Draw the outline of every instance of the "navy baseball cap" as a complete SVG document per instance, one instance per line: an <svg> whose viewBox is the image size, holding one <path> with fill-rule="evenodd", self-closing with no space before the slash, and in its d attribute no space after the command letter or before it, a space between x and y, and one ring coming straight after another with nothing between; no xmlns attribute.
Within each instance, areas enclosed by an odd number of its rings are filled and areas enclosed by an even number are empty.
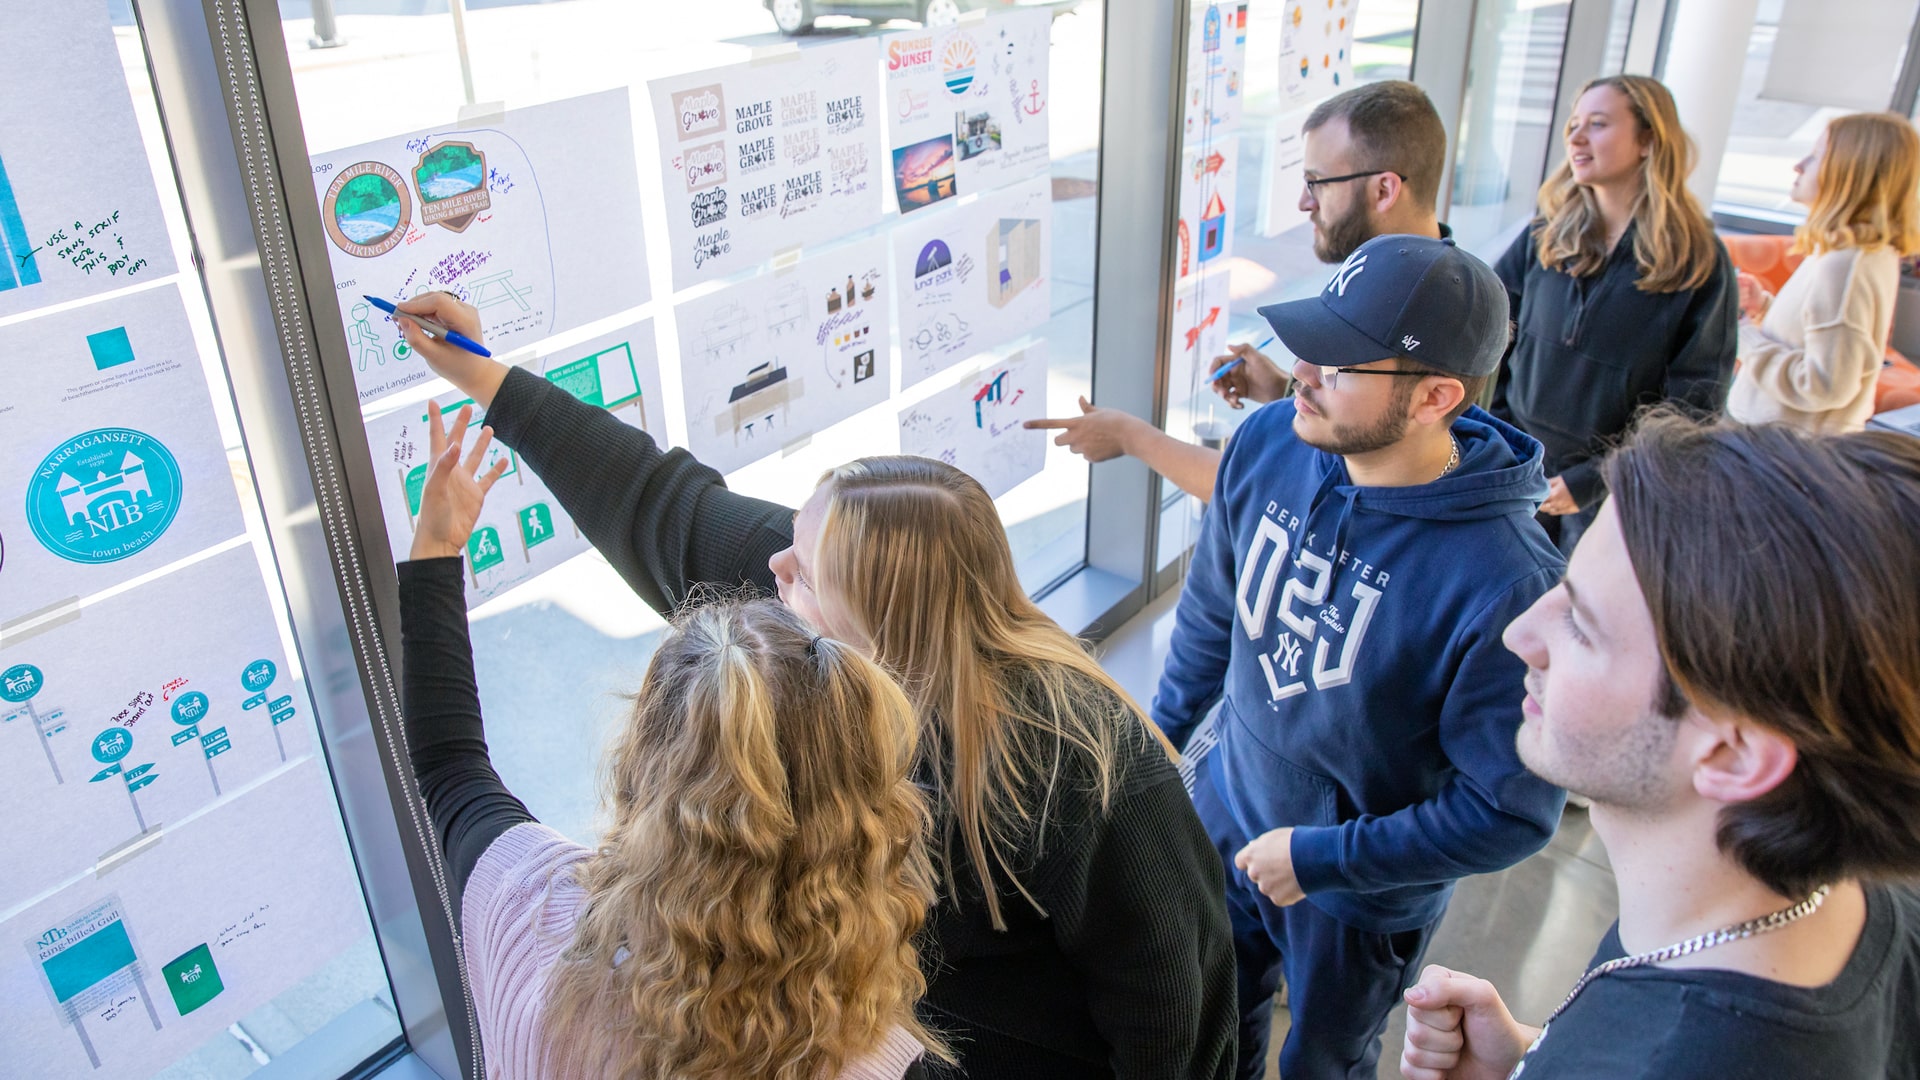
<svg viewBox="0 0 1920 1080"><path fill-rule="evenodd" d="M1509 295L1490 266L1447 240L1392 234L1374 237L1353 252L1316 297L1258 308L1287 348L1301 360L1330 367L1349 366L1404 356L1426 368L1466 377L1490 376L1496 369L1509 341Z"/></svg>

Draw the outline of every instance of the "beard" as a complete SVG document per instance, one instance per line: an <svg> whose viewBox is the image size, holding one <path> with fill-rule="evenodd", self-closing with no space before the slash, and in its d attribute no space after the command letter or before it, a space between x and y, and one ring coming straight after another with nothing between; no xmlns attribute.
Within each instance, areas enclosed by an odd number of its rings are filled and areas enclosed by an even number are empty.
<svg viewBox="0 0 1920 1080"><path fill-rule="evenodd" d="M1334 455L1345 457L1371 453L1391 446L1404 439L1411 422L1410 408L1413 386L1403 384L1395 393L1387 409L1372 422L1361 425L1342 424L1331 420L1320 408L1320 402L1308 388L1301 386L1296 389L1295 397L1304 397L1332 430L1320 437L1310 437L1298 429L1299 417L1295 420L1295 432L1307 445Z"/></svg>
<svg viewBox="0 0 1920 1080"><path fill-rule="evenodd" d="M1321 262L1330 264L1341 263L1357 248L1372 238L1374 234L1368 215L1366 206L1356 201L1341 218L1314 221L1314 254Z"/></svg>
<svg viewBox="0 0 1920 1080"><path fill-rule="evenodd" d="M1594 733L1560 730L1550 734L1543 728L1530 731L1523 726L1516 739L1518 755L1528 771L1545 781L1591 799L1596 804L1640 816L1656 814L1673 804L1673 794L1666 775L1679 732L1679 722L1649 708L1623 728ZM1527 723L1538 725L1547 723L1545 716Z"/></svg>

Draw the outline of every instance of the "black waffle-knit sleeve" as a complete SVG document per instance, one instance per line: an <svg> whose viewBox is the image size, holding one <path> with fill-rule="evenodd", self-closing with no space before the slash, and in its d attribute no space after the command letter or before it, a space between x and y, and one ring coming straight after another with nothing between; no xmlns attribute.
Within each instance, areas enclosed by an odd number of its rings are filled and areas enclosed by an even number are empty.
<svg viewBox="0 0 1920 1080"><path fill-rule="evenodd" d="M487 411L486 424L541 478L590 541L649 605L669 615L696 585L750 586L772 594L776 585L767 560L792 543L792 508L729 491L721 475L682 449L662 450L648 434L619 421L605 410L586 404L524 368L512 368Z"/></svg>
<svg viewBox="0 0 1920 1080"><path fill-rule="evenodd" d="M1156 742L1142 735L1136 742L1109 808L1072 851L1058 851L1034 891L1053 921L1060 949L1084 977L1090 1015L1110 1049L1115 1078L1227 1078L1235 1066L1237 1022L1234 958L1220 863L1176 770Z"/></svg>
<svg viewBox="0 0 1920 1080"><path fill-rule="evenodd" d="M495 839L515 825L535 820L523 803L508 791L491 764L484 735L465 604L463 559L449 557L403 562L398 565L402 624L402 705L411 766L439 838L457 899L478 860Z"/></svg>

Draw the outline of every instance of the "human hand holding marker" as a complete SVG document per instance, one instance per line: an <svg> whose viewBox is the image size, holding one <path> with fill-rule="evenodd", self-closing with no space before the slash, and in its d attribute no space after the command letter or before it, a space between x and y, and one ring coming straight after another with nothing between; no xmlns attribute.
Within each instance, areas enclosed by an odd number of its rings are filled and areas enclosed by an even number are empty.
<svg viewBox="0 0 1920 1080"><path fill-rule="evenodd" d="M479 345L483 339L478 309L445 292L428 292L394 305L393 315L408 343L436 374L448 380L483 408L489 407L508 370L505 364L427 333L421 324L430 321Z"/></svg>
<svg viewBox="0 0 1920 1080"><path fill-rule="evenodd" d="M510 460L505 454L484 470L479 470L492 439L492 428L484 427L463 461L460 454L473 413L472 406L461 406L450 434L443 427L442 413L436 402L428 401L428 416L431 465L421 498L410 555L413 560L461 556L474 529L486 495L505 470Z"/></svg>
<svg viewBox="0 0 1920 1080"><path fill-rule="evenodd" d="M1210 365L1208 376L1211 387L1235 409L1243 408L1246 400L1258 404L1276 400L1285 395L1291 379L1260 350L1275 339L1270 337L1257 348L1244 344L1230 345L1228 354L1215 358Z"/></svg>

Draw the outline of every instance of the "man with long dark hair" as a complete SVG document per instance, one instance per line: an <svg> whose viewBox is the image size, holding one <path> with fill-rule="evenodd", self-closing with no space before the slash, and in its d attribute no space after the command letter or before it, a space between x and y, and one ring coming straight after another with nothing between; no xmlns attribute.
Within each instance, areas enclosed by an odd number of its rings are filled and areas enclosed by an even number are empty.
<svg viewBox="0 0 1920 1080"><path fill-rule="evenodd" d="M1920 1077L1920 897L1891 883L1920 873L1920 544L1920 440L1885 432L1814 438L1783 427L1699 426L1673 414L1654 417L1604 468L1610 498L1579 544L1564 581L1507 629L1507 644L1529 667L1518 752L1534 774L1588 796L1620 888L1620 920L1601 942L1593 966L1538 1029L1515 1021L1489 982L1434 965L1408 993L1409 1023L1401 1070L1409 1080L1648 1076L1679 1080L1779 1077Z"/></svg>

